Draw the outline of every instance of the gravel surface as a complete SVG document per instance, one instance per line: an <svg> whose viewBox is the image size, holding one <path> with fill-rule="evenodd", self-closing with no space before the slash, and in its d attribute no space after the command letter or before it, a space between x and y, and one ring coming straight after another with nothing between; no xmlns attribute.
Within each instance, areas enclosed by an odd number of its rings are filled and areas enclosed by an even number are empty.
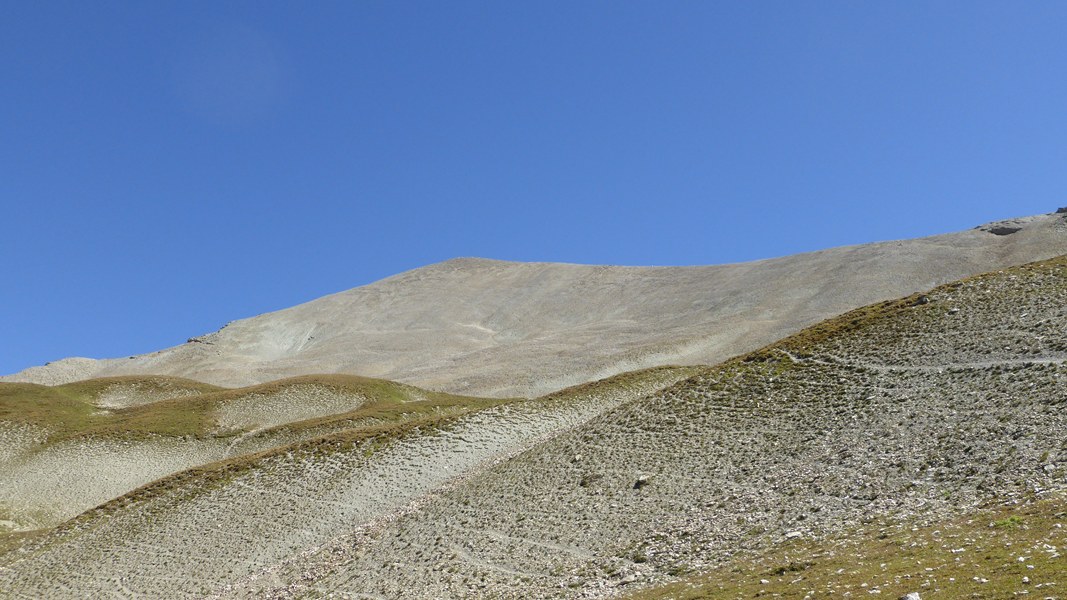
<svg viewBox="0 0 1067 600"><path fill-rule="evenodd" d="M1067 487L1067 353L1067 260L978 278L866 314L847 315L823 333L790 339L743 362L733 362L692 378L647 399L629 402L445 492L373 534L354 534L276 573L277 583L266 596L295 597L308 593L345 597L606 597L634 586L668 582L679 574L717 565L739 552L767 547L792 538L826 535L880 515L900 520L943 518L987 501Z"/></svg>
<svg viewBox="0 0 1067 600"><path fill-rule="evenodd" d="M1067 258L979 277L849 313L738 360L716 367L668 371L577 390L570 395L500 406L393 439L326 446L308 444L259 456L218 478L191 471L152 491L116 501L0 557L0 593L9 597L334 597L338 598L609 597L637 587L661 583L788 540L830 535L882 516L899 521L941 519L984 503L1067 488L1067 347Z"/></svg>
<svg viewBox="0 0 1067 600"><path fill-rule="evenodd" d="M691 369L658 370L636 381L586 388L558 397L510 404L459 417L446 427L416 431L393 441L363 443L345 450L311 445L270 453L219 480L188 473L148 493L116 501L0 557L0 596L17 598L146 597L201 597L209 593L258 586L289 561L359 527L371 528L425 500L426 495L466 478L492 464L576 426L622 402L647 394L692 373Z"/></svg>

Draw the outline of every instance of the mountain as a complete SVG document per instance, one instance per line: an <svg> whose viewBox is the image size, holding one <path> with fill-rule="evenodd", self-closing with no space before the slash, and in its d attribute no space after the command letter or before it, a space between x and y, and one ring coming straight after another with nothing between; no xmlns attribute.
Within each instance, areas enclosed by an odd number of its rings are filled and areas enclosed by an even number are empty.
<svg viewBox="0 0 1067 600"><path fill-rule="evenodd" d="M761 588L793 598L879 593L890 598L921 590L924 598L1005 597L1031 583L1050 594L1067 584L1060 554L1067 482L1067 256L967 278L853 310L717 366L659 369L625 374L533 400L510 400L385 428L356 427L177 473L100 506L51 530L25 534L0 546L0 595L16 597L410 598L469 597L722 597L762 595Z"/></svg>
<svg viewBox="0 0 1067 600"><path fill-rule="evenodd" d="M912 240L864 244L741 264L691 267L628 267L508 262L467 258L431 265L283 310L233 322L220 330L172 348L128 358L101 360L71 358L28 369L0 380L52 385L115 375L171 375L223 386L246 386L298 375L336 373L381 378L453 393L494 397L537 396L576 384L632 370L668 364L711 364L755 349L829 317L869 303L898 297L963 277L1067 253L1067 214L1057 213L991 223L968 231Z"/></svg>

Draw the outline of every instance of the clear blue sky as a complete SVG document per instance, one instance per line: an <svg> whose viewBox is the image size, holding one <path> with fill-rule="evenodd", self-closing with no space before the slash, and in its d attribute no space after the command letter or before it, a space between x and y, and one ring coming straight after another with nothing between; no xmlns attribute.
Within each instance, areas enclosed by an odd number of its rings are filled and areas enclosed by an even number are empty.
<svg viewBox="0 0 1067 600"><path fill-rule="evenodd" d="M232 320L285 307L453 256L634 265L705 264L750 260L826 247L960 230L997 218L1049 212L1067 201L1067 3L1053 2L499 2L79 2L5 1L0 24L0 258L0 374L67 356L119 357L174 345Z"/></svg>

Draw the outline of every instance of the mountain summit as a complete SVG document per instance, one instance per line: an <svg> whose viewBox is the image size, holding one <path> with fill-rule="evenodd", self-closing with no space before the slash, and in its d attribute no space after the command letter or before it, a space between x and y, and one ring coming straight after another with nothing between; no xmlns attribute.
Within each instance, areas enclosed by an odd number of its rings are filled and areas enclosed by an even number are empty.
<svg viewBox="0 0 1067 600"><path fill-rule="evenodd" d="M378 377L448 392L492 396L534 396L621 372L665 364L712 364L770 343L816 322L866 304L898 297L968 276L1067 253L1067 214L1055 213L991 223L966 231L904 241L869 243L740 264L681 267L632 267L510 262L463 257L420 268L283 310L233 322L211 334L190 338L187 343L160 351L122 359L65 359L0 378L4 381L56 384L112 375L174 375L225 386L243 386L301 374L336 373Z"/></svg>

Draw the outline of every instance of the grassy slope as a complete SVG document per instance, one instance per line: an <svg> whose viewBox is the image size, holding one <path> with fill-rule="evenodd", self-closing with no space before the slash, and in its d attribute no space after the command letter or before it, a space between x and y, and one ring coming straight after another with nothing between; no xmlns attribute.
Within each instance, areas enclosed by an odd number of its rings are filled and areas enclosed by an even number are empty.
<svg viewBox="0 0 1067 600"><path fill-rule="evenodd" d="M46 527L92 507L95 503L120 496L156 479L214 460L231 465L253 460L272 448L285 448L306 439L333 436L355 438L374 437L395 429L406 429L502 404L509 400L471 398L427 391L388 381L350 376L327 375L298 377L240 389L227 390L190 381L164 377L128 377L100 379L52 387L27 384L0 384L0 421L29 426L46 433L22 451L11 465L12 486L25 485L40 473L60 469L76 472L88 465L107 468L130 460L129 449L140 448L143 454L136 471L124 470L118 478L105 472L99 481L72 493L62 481L46 476L32 484L34 496L7 506L0 502L0 520L8 519L22 527ZM272 426L221 430L218 417L228 408L239 404L244 412L253 414L278 403L276 397L300 403L299 391L311 389L346 400L336 405L355 407ZM123 408L100 409L99 398L117 386L142 393L138 400L175 393L176 397ZM0 550L23 537L0 526ZM79 459L79 447L90 453ZM175 452L188 458L174 459ZM227 455L238 458L223 461Z"/></svg>
<svg viewBox="0 0 1067 600"><path fill-rule="evenodd" d="M137 436L152 435L205 437L216 429L215 414L224 405L251 395L269 395L297 385L316 385L339 393L358 394L368 399L364 407L344 417L350 419L362 417L391 419L402 413L437 411L468 404L491 405L499 402L425 391L388 381L345 375L318 375L296 377L244 388L225 389L193 381L167 377L120 377L97 379L52 387L32 384L0 383L0 420L37 426L49 431L49 443L85 436ZM96 405L96 400L107 388L117 384L176 389L175 397L126 408L103 410ZM285 427L291 431L327 424L340 418L331 416Z"/></svg>
<svg viewBox="0 0 1067 600"><path fill-rule="evenodd" d="M190 402L186 405L163 403L105 412L96 406L96 399L108 388L115 385L136 386L149 390L170 391L177 395L185 394L190 396L218 392L223 388L184 379L169 377L112 377L56 386L16 383L0 383L0 420L41 427L49 432L49 441L58 441L81 435L107 435L121 432L156 433L175 435L197 434L203 432L204 410L205 406Z"/></svg>
<svg viewBox="0 0 1067 600"><path fill-rule="evenodd" d="M1067 582L1067 497L1061 492L1019 503L995 504L954 519L925 524L906 522L876 522L828 539L788 541L769 551L738 559L716 569L676 583L631 594L628 600L726 600L763 597L799 598L862 597L875 594L894 599L911 592L919 592L924 600L969 598L994 600L1029 594L1039 598L1060 597Z"/></svg>

